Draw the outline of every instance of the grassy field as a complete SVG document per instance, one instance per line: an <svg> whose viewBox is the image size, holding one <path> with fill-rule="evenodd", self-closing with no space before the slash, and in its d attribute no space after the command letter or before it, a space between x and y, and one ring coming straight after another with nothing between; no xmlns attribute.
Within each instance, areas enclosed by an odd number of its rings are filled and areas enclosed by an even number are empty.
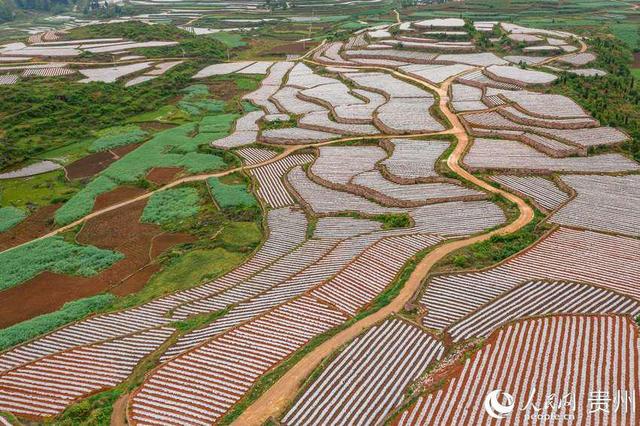
<svg viewBox="0 0 640 426"><path fill-rule="evenodd" d="M63 171L54 171L25 179L12 179L0 181L0 205L5 206L26 207L30 205L38 206L42 206L68 199L79 190L79 184L71 183L65 179Z"/></svg>
<svg viewBox="0 0 640 426"><path fill-rule="evenodd" d="M221 247L208 250L194 250L175 258L160 272L154 276L140 292L124 297L112 307L118 309L135 306L158 297L195 286L207 280L220 275L238 266L244 258L241 253L229 251Z"/></svg>

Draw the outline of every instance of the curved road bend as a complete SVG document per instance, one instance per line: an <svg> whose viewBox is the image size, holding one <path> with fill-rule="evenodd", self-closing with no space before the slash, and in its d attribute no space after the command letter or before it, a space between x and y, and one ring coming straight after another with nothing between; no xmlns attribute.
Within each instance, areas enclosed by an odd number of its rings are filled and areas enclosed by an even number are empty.
<svg viewBox="0 0 640 426"><path fill-rule="evenodd" d="M517 205L520 214L516 220L494 231L464 239L443 244L432 251L417 265L397 297L389 304L371 315L355 323L323 343L303 358L290 369L241 415L232 425L240 426L261 425L271 417L279 417L296 396L301 385L324 358L328 356L338 348L359 335L364 330L394 313L399 312L412 297L435 264L449 254L459 249L488 239L492 236L512 233L522 228L534 218L534 211L522 198L492 186L468 172L459 164L470 142L469 137L457 116L448 108L448 89L455 76L445 81L440 88L395 71L391 72L397 76L428 88L440 95L439 106L452 125L452 129L442 132L456 135L458 143L447 161L448 166L459 175L489 192L503 196Z"/></svg>

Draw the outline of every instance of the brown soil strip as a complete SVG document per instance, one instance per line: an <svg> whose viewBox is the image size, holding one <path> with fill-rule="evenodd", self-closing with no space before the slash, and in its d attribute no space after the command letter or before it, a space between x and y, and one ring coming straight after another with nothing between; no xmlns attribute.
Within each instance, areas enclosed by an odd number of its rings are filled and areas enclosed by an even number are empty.
<svg viewBox="0 0 640 426"><path fill-rule="evenodd" d="M0 234L0 251L25 243L43 235L53 230L53 218L55 211L60 207L60 203L39 208L24 220L9 230Z"/></svg>
<svg viewBox="0 0 640 426"><path fill-rule="evenodd" d="M141 290L152 275L160 268L156 264L145 267L151 263L150 253L157 254L162 250L193 238L184 234L167 234L157 225L140 223L139 219L146 204L144 200L96 217L86 222L76 237L78 243L96 246L100 248L114 250L124 254L125 258L99 274L89 277L82 277L45 272L22 284L11 288L0 293L0 328L8 326L32 317L57 310L66 302L112 290L115 295L122 296ZM154 238L161 236L157 249L153 247Z"/></svg>
<svg viewBox="0 0 640 426"><path fill-rule="evenodd" d="M139 127L144 130L147 131L161 131L176 127L176 125L168 123L163 123L152 121L147 122L139 123Z"/></svg>
<svg viewBox="0 0 640 426"><path fill-rule="evenodd" d="M146 176L147 180L158 185L165 185L173 180L178 173L182 172L182 168L178 167L156 167L151 170Z"/></svg>
<svg viewBox="0 0 640 426"><path fill-rule="evenodd" d="M82 158L72 163L65 167L67 173L67 177L71 180L85 179L94 176L105 169L111 164L123 156L137 148L140 144L130 144L114 149L114 150L95 153Z"/></svg>
<svg viewBox="0 0 640 426"><path fill-rule="evenodd" d="M99 195L95 200L93 211L97 211L129 199L134 198L143 194L146 192L144 189L130 186L121 186L113 190Z"/></svg>
<svg viewBox="0 0 640 426"><path fill-rule="evenodd" d="M220 99L225 101L229 101L238 95L240 91L235 83L231 81L226 81L218 81L208 85L210 93L214 95L216 99Z"/></svg>
<svg viewBox="0 0 640 426"><path fill-rule="evenodd" d="M150 253L151 258L155 258L165 251L179 244L187 243L196 241L196 238L192 235L185 233L167 233L160 235L153 240L151 248Z"/></svg>
<svg viewBox="0 0 640 426"><path fill-rule="evenodd" d="M67 176L70 180L77 180L92 177L108 167L112 163L118 159L109 151L104 152L100 152L86 156L66 166Z"/></svg>
<svg viewBox="0 0 640 426"><path fill-rule="evenodd" d="M273 48L266 53L269 54L274 55L283 54L304 54L310 49L317 46L319 44L312 42L306 41L308 42L294 42L280 45Z"/></svg>
<svg viewBox="0 0 640 426"><path fill-rule="evenodd" d="M110 292L119 297L125 296L142 290L152 276L162 268L159 264L153 263L136 272L111 289Z"/></svg>
<svg viewBox="0 0 640 426"><path fill-rule="evenodd" d="M124 394L113 404L113 410L110 422L110 426L127 426L126 417L126 409L128 401L129 394Z"/></svg>
<svg viewBox="0 0 640 426"><path fill-rule="evenodd" d="M119 157L122 157L138 148L141 144L142 143L132 143L134 144L130 144L119 147L111 150L111 152L112 152Z"/></svg>

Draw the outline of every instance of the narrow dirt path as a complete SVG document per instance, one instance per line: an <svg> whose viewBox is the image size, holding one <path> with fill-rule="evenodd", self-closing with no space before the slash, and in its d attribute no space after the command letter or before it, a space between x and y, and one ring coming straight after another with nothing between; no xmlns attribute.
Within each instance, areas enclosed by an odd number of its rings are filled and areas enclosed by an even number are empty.
<svg viewBox="0 0 640 426"><path fill-rule="evenodd" d="M67 231L91 219L106 213L148 198L154 194L189 182L195 182L205 180L211 177L220 177L234 173L243 170L248 170L274 162L283 158L295 151L304 148L306 145L294 145L286 147L284 151L275 157L258 164L247 166L242 166L221 172L188 176L174 181L155 190L104 208L93 212L69 224L58 228L46 234L19 245L10 248L0 253L8 252L31 242L54 236Z"/></svg>
<svg viewBox="0 0 640 426"><path fill-rule="evenodd" d="M386 139L396 137L399 135L379 134L367 135L341 138L312 144L292 145L284 146L285 150L277 156L263 162L247 166L238 167L221 172L188 176L174 181L155 190L104 208L93 212L69 224L58 228L46 234L0 252L1 253L8 252L31 242L54 236L67 231L91 219L106 213L126 206L141 200L147 199L154 194L180 185L185 183L202 181L212 177L222 177L239 171L252 169L267 165L305 148L321 146L344 142L348 142L372 139ZM420 134L403 135L402 138L415 138L441 134L446 134L451 133L449 129L444 131L424 133Z"/></svg>
<svg viewBox="0 0 640 426"><path fill-rule="evenodd" d="M110 426L127 426L126 417L126 411L129 398L129 394L124 394L118 398L114 404L112 413L110 421Z"/></svg>
<svg viewBox="0 0 640 426"><path fill-rule="evenodd" d="M401 310L419 288L431 269L437 262L456 250L488 239L492 236L512 233L520 229L533 219L534 213L531 207L521 198L492 186L463 169L460 162L470 142L470 139L458 117L448 107L448 89L455 76L446 81L438 87L392 70L393 75L415 82L439 94L439 106L453 127L445 133L455 134L458 139L456 147L447 161L448 166L462 177L492 193L501 195L516 204L520 213L515 221L491 232L443 244L428 254L417 266L396 298L388 305L337 334L316 348L297 363L274 384L235 421L232 425L242 426L261 425L271 417L279 417L296 396L302 383L324 358L341 346L356 337L365 329Z"/></svg>

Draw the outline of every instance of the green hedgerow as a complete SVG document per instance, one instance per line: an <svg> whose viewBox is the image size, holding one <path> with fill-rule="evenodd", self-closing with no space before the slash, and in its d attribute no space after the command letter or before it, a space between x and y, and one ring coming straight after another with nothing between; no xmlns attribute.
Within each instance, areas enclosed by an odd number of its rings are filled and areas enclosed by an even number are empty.
<svg viewBox="0 0 640 426"><path fill-rule="evenodd" d="M178 188L176 189L170 189L155 193L150 198L144 210L140 220L144 223L148 223L165 224L185 219L193 216L197 214L199 209L199 196L196 188Z"/></svg>

